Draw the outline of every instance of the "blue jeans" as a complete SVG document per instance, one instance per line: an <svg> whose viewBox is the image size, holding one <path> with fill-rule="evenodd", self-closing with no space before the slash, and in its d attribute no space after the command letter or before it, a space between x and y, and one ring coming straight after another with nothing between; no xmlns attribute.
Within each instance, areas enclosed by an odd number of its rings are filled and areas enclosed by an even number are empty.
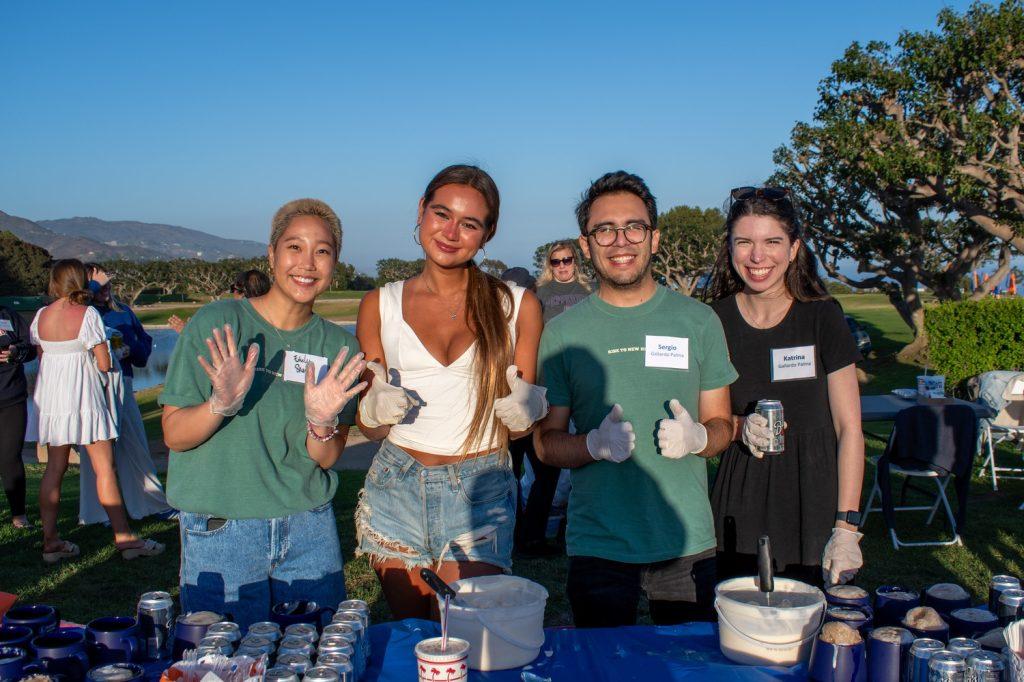
<svg viewBox="0 0 1024 682"><path fill-rule="evenodd" d="M509 572L515 519L516 486L507 452L496 452L459 462L460 457L453 457L451 465L425 467L399 447L385 440L377 453L367 474L355 517L358 542L357 554L368 554L372 560L400 559L407 568L435 566L445 561L486 562Z"/></svg>
<svg viewBox="0 0 1024 682"><path fill-rule="evenodd" d="M179 517L181 545L180 599L182 612L205 610L230 614L243 630L254 622L268 620L271 607L276 603L301 599L312 600L332 608L346 598L341 550L332 506L329 502L309 511L272 519L229 519L219 528L214 527L222 521L209 515L181 511Z"/></svg>

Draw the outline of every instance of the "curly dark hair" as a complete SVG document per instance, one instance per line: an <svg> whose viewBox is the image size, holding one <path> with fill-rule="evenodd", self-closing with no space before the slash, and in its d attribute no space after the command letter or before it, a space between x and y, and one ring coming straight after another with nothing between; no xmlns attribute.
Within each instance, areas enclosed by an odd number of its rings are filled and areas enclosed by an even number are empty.
<svg viewBox="0 0 1024 682"><path fill-rule="evenodd" d="M582 196L575 210L581 234L585 234L586 226L589 220L593 202L603 195L618 193L629 193L635 195L643 201L647 210L650 225L652 230L657 228L657 208L655 198L642 178L634 174L621 170L605 174L593 182Z"/></svg>
<svg viewBox="0 0 1024 682"><path fill-rule="evenodd" d="M804 242L797 208L789 194L780 198L769 198L759 191L745 198L734 200L729 208L721 244L702 299L706 301L724 298L743 290L744 284L732 263L730 251L732 231L736 221L745 216L765 216L773 218L781 224L791 242L800 241L796 257L788 266L784 278L787 289L794 299L801 302L832 299L817 271L817 259Z"/></svg>

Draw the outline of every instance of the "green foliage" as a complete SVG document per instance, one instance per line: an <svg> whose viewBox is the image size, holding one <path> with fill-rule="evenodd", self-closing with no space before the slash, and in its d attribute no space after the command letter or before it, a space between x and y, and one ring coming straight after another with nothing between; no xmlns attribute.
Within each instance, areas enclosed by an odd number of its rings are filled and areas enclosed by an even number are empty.
<svg viewBox="0 0 1024 682"><path fill-rule="evenodd" d="M425 264L425 260L421 258L416 260L406 260L398 258L386 258L377 261L377 285L382 286L388 283L404 280L414 276L418 274L422 271Z"/></svg>
<svg viewBox="0 0 1024 682"><path fill-rule="evenodd" d="M591 262L583 257L582 252L579 246L577 236L573 236L550 241L537 247L534 254L533 264L535 277L539 277L543 272L545 267L548 249L557 242L567 242L571 244L576 260L577 266L587 279L594 280L595 274Z"/></svg>
<svg viewBox="0 0 1024 682"><path fill-rule="evenodd" d="M1024 369L1024 300L1014 298L944 303L926 311L925 324L927 330L929 363L936 373L945 374L948 385L955 385L964 379L987 371Z"/></svg>
<svg viewBox="0 0 1024 682"><path fill-rule="evenodd" d="M356 273L350 282L349 288L354 291L368 291L374 289L376 286L376 279L371 276L364 273Z"/></svg>
<svg viewBox="0 0 1024 682"><path fill-rule="evenodd" d="M832 295L843 294L851 294L854 292L852 288L840 282L833 279L827 279L825 283L827 291Z"/></svg>
<svg viewBox="0 0 1024 682"><path fill-rule="evenodd" d="M480 269L486 273L500 278L501 274L510 268L502 260L486 258L480 262Z"/></svg>
<svg viewBox="0 0 1024 682"><path fill-rule="evenodd" d="M705 209L681 204L658 216L658 227L660 234L659 248L653 257L652 266L655 277L659 282L688 295L692 294L701 279L709 273L715 261L722 239L725 217L718 208Z"/></svg>
<svg viewBox="0 0 1024 682"><path fill-rule="evenodd" d="M0 231L0 295L20 295L45 294L47 287L51 257L45 249L21 240L9 231Z"/></svg>

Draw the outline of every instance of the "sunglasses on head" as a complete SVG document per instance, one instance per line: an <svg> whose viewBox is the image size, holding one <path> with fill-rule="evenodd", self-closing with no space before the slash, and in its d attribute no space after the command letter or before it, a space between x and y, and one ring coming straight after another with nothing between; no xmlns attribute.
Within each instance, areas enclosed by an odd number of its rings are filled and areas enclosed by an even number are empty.
<svg viewBox="0 0 1024 682"><path fill-rule="evenodd" d="M774 187L761 187L745 186L732 189L730 193L732 200L739 201L755 198L763 198L772 201L777 201L788 197L790 191L786 188Z"/></svg>
<svg viewBox="0 0 1024 682"><path fill-rule="evenodd" d="M550 259L550 265L556 267L560 265L571 265L574 261L574 256L570 256L559 259L560 258L554 258Z"/></svg>

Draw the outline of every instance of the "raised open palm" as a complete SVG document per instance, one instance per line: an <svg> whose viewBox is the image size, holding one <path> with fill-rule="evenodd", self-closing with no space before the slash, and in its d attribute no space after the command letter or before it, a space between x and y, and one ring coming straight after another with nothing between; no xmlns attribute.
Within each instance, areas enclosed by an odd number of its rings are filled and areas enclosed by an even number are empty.
<svg viewBox="0 0 1024 682"><path fill-rule="evenodd" d="M198 359L211 382L212 390L210 401L210 408L213 413L229 416L235 415L241 407L245 396L253 382L256 364L259 354L259 345L254 343L249 346L244 364L240 360L236 343L230 324L225 324L222 330L213 328L213 339L207 337L205 341L210 352L210 362L200 355Z"/></svg>
<svg viewBox="0 0 1024 682"><path fill-rule="evenodd" d="M361 374L366 366L363 353L358 353L342 366L350 349L343 347L323 378L317 384L314 363L307 363L304 396L306 419L315 426L332 427L338 424L338 415L349 401L366 387L366 382L353 383Z"/></svg>

